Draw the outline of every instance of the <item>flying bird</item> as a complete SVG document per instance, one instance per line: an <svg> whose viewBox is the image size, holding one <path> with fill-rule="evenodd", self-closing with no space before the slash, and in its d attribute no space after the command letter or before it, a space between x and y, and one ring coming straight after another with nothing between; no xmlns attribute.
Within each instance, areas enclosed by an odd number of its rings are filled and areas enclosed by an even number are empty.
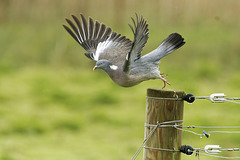
<svg viewBox="0 0 240 160"><path fill-rule="evenodd" d="M159 79L163 80L164 84L163 89L167 84L171 85L166 79L167 75L160 73L159 68L160 60L167 55L179 48L185 44L184 40L181 35L177 33L173 33L168 36L156 49L149 53L143 56L141 56L143 48L145 45L149 37L149 30L147 21L143 17L136 14L136 19L131 18L133 22L133 26L129 24L130 27L134 35L134 40L132 41L124 36L115 32L113 32L111 28L102 23L95 21L90 17L89 17L87 22L86 18L80 13L80 19L73 15L72 14L73 21L66 18L66 20L70 27L63 25L63 26L68 32L87 52L85 56L94 61L96 61L96 65L94 66L93 70L100 69L104 70L115 83L123 87L130 87L138 84L144 81L152 79Z"/></svg>

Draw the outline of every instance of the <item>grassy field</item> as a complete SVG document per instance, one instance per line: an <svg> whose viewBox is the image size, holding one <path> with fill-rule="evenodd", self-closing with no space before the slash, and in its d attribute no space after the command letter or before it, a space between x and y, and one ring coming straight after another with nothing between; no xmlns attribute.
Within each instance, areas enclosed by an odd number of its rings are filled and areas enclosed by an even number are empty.
<svg viewBox="0 0 240 160"><path fill-rule="evenodd" d="M126 23L131 23L130 18L135 12L143 14L148 21L150 32L150 38L143 52L147 53L155 48L172 32L180 32L186 41L186 45L169 56L163 59L159 70L169 75L168 80L172 85L167 88L179 89L197 96L207 96L213 93L223 92L230 97L240 97L240 67L239 63L240 57L240 26L238 10L240 9L240 2L229 0L227 4L223 0L203 1L190 2L186 0L181 3L175 0L168 1L159 1L155 0L151 3L133 0L120 2L107 0L103 3L100 1L86 0L60 1L39 0L33 1L28 0L22 1L0 1L0 117L0 160L7 160L111 160L130 159L143 141L145 115L146 89L152 87L162 87L163 83L159 80L152 80L131 88L122 88L113 83L105 73L99 70L92 72L93 62L91 62L83 55L84 51L67 33L62 26L65 17L83 12L87 16L89 15L110 26L116 31L125 35L132 39L132 34ZM239 115L239 105L230 103L214 104L205 100L199 100L191 104L185 103L184 114L184 125L219 126L239 126L240 122ZM183 144L189 144L196 148L204 147L209 144L217 144L224 148L240 147L240 134L232 134L212 133L209 139L183 132ZM182 159L187 160L197 159L195 156L182 155ZM239 153L225 153L224 156L239 156ZM217 159L204 156L199 157L204 160ZM193 131L202 133L201 129ZM143 159L141 154L138 159Z"/></svg>

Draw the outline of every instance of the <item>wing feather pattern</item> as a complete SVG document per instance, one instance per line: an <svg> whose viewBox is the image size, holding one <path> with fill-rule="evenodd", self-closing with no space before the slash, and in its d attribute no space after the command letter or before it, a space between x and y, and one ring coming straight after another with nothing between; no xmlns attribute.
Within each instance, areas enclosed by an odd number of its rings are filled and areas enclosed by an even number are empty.
<svg viewBox="0 0 240 160"><path fill-rule="evenodd" d="M121 57L126 56L130 50L132 45L132 43L129 39L114 32L112 32L112 29L104 24L100 24L97 20L95 23L91 17L89 17L87 22L86 18L81 14L80 13L80 18L79 20L76 16L72 15L73 21L70 20L66 18L66 20L70 27L63 25L63 26L67 31L88 53L85 53L85 57L86 56L92 60L97 61L100 59L106 59L112 62L112 63L117 62L116 56L117 57L118 57L120 62L121 58L122 59ZM125 59L121 60L125 62Z"/></svg>
<svg viewBox="0 0 240 160"><path fill-rule="evenodd" d="M136 23L135 20L132 18L131 18L133 22L134 28L129 24L130 27L133 32L134 36L134 40L130 51L126 57L125 63L124 66L124 72L128 72L129 70L129 66L141 57L141 55L143 48L145 45L147 41L149 36L148 37L149 31L147 21L142 17L144 16L138 16L136 13Z"/></svg>

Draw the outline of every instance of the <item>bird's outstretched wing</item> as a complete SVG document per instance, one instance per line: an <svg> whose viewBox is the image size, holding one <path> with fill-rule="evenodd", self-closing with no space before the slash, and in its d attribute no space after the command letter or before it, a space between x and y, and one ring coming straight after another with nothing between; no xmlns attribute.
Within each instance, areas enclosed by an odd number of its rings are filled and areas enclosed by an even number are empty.
<svg viewBox="0 0 240 160"><path fill-rule="evenodd" d="M125 63L124 66L124 71L127 72L129 71L129 67L131 63L134 63L134 61L139 59L141 56L142 51L149 37L148 34L149 34L148 30L149 31L147 22L142 16L138 16L136 13L136 23L135 21L132 17L132 19L134 26L134 28L129 24L130 27L133 32L134 36L134 40L130 51L126 57Z"/></svg>
<svg viewBox="0 0 240 160"><path fill-rule="evenodd" d="M120 36L122 35L114 32L112 32L112 29L108 27L107 28L105 24L101 24L97 21L94 22L92 18L90 17L88 18L88 22L87 22L85 17L81 14L80 13L81 21L76 17L77 16L72 15L74 22L68 19L66 19L67 23L69 24L70 28L68 26L64 25L63 26L74 39L89 53L85 53L86 56L92 60L97 61L100 59L104 59L108 60L113 63L118 61L123 57L127 55L131 48L132 42L124 36Z"/></svg>

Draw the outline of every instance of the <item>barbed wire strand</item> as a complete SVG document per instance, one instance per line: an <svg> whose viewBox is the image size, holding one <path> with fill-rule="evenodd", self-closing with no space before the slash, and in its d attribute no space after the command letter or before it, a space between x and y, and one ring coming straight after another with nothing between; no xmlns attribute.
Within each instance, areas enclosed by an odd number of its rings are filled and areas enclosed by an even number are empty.
<svg viewBox="0 0 240 160"><path fill-rule="evenodd" d="M193 129L198 128L202 129L200 128L211 129L240 129L240 126L194 126L196 125L188 126L183 126L182 124L176 125L162 125L148 124L144 123L146 124L143 126L148 127L156 127L154 126L163 127L173 127L175 126L183 128L191 128ZM178 122L183 122L181 121L180 121Z"/></svg>
<svg viewBox="0 0 240 160"><path fill-rule="evenodd" d="M178 126L172 126L175 128L179 130L188 132L202 137L203 135L204 134L200 134L193 131L183 129L176 127Z"/></svg>
<svg viewBox="0 0 240 160"><path fill-rule="evenodd" d="M183 128L199 128L214 129L239 129L240 127L240 126L180 126Z"/></svg>
<svg viewBox="0 0 240 160"><path fill-rule="evenodd" d="M176 126L173 127L179 130L187 132L200 136L201 139L205 134L200 134L193 131L183 129ZM240 131L210 131L206 132L210 134L211 133L240 133Z"/></svg>
<svg viewBox="0 0 240 160"><path fill-rule="evenodd" d="M200 134L193 131L188 130L184 129L181 128L191 128L193 129L198 128L213 129L236 129L240 128L239 126L224 127L216 126L182 126L182 124L176 125L177 124L173 125L157 125L149 124L145 124L145 127L157 127L155 126L160 127L173 127L179 130L187 132L200 136L202 138L203 135L204 137L204 134ZM206 133L240 133L240 131L209 131ZM177 122L181 122L183 121L179 121ZM170 121L169 123L171 123Z"/></svg>

